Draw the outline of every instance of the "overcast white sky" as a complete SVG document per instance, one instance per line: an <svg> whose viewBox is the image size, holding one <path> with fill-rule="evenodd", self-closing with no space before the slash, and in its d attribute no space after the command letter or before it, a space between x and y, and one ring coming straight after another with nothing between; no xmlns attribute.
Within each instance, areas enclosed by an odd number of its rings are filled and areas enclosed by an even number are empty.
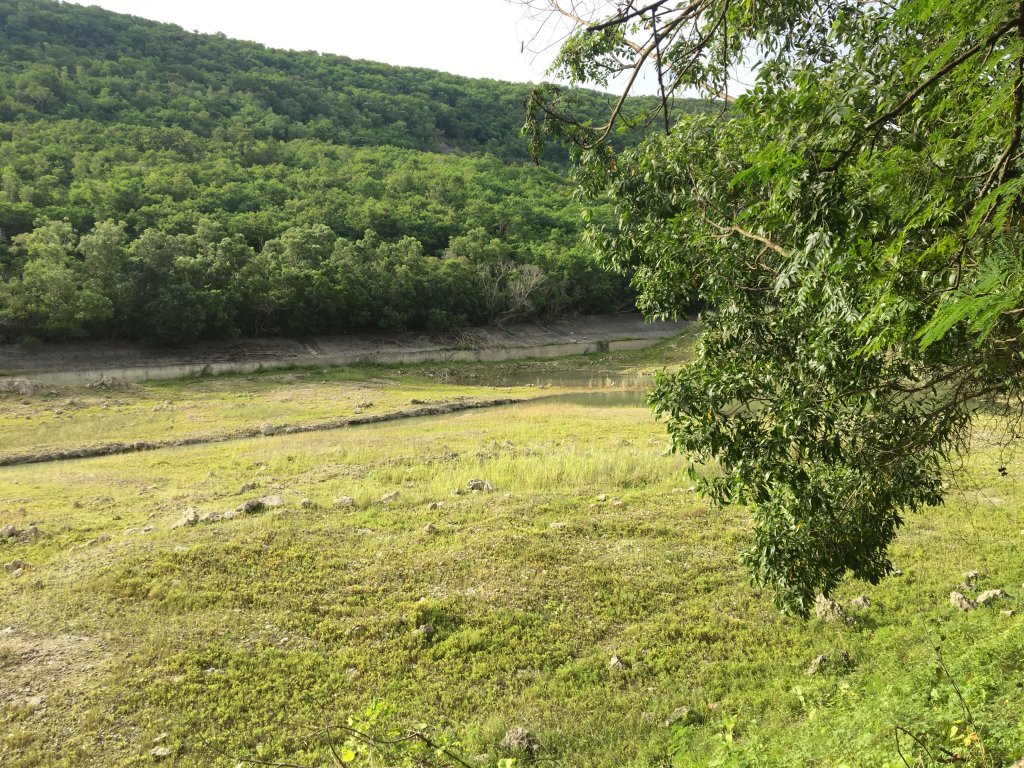
<svg viewBox="0 0 1024 768"><path fill-rule="evenodd" d="M208 33L222 32L229 37L260 42L270 47L300 50L314 50L392 64L424 67L472 77L484 77L517 82L540 82L557 46L538 57L521 50L524 41L528 50L539 25L525 16L521 6L501 0L73 0L82 5L98 5L109 10L176 24L183 28ZM537 49L550 42L551 30L532 44Z"/></svg>

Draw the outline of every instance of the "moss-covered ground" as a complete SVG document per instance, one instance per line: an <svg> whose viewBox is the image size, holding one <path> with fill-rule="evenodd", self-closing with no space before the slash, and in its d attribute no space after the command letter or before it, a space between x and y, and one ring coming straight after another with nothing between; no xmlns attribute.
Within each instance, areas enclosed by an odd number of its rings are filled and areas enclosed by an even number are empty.
<svg viewBox="0 0 1024 768"><path fill-rule="evenodd" d="M1024 753L1024 623L1002 612L1022 607L1024 524L1020 475L995 446L976 449L947 505L909 519L893 553L903 574L875 586L850 581L836 596L843 604L864 593L872 603L841 626L781 616L737 562L750 524L743 510L710 511L682 479L685 458L668 453L664 430L642 406L539 403L340 430L0 469L0 523L38 530L0 544L2 559L27 563L20 576L0 572L0 766L234 766L244 760L323 766L337 763L328 742L342 738L334 727L375 707L381 732L426 724L435 738L452 740L470 765L496 766L506 730L522 725L538 737L540 762L566 766L798 766L1009 765ZM101 405L74 412L92 427L83 432L48 433L45 418L22 419L16 439L2 426L4 448L94 437L101 430L163 429L157 417L208 414L214 431L231 419L300 422L372 399L375 407L470 394L444 381L474 373L490 381L495 365L451 369L308 371L155 384L93 396L129 398L140 420L109 425ZM639 371L674 359L684 342L656 351L616 358L568 361L563 368ZM978 589L1004 587L1010 597L966 614L949 606L949 594L970 570L979 570ZM174 528L187 508L221 514L261 496L280 496L281 505L228 519ZM3 396L4 419L23 408L32 415L88 393L63 391L27 398ZM807 675L812 658L851 659ZM188 411L153 411L154 406L188 400ZM485 480L492 490L467 491L472 479Z"/></svg>

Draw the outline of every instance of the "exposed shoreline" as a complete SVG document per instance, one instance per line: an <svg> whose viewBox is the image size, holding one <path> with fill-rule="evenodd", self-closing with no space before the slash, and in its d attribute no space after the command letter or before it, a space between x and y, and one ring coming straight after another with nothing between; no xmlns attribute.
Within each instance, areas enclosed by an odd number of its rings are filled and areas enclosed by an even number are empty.
<svg viewBox="0 0 1024 768"><path fill-rule="evenodd" d="M667 321L646 323L638 313L580 317L546 324L475 328L451 333L362 334L304 339L273 338L200 343L179 349L156 349L120 342L92 342L30 345L0 344L0 383L5 378L27 378L50 386L79 386L110 379L131 382L228 373L243 373L287 367L444 362L497 361L640 349L651 346L685 329L689 321Z"/></svg>

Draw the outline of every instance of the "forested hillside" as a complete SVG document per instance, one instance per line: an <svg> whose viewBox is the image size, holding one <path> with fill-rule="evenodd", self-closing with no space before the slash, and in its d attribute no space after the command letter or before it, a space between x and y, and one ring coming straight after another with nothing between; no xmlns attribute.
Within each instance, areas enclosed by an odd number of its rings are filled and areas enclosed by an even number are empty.
<svg viewBox="0 0 1024 768"><path fill-rule="evenodd" d="M427 70L394 67L310 52L285 52L85 7L40 0L0 0L0 336L12 339L123 338L177 344L201 337L287 333L326 333L373 329L441 329L562 314L614 311L631 300L625 280L601 270L581 236L582 224L561 157L554 153L540 168L530 164L520 130L528 85L468 79ZM581 90L572 94L585 113L600 114L609 96ZM707 109L696 101L681 109Z"/></svg>

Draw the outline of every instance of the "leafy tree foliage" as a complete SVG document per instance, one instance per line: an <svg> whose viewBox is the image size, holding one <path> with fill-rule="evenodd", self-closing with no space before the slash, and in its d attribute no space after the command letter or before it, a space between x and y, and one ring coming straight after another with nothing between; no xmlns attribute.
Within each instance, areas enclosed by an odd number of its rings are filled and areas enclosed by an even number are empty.
<svg viewBox="0 0 1024 768"><path fill-rule="evenodd" d="M848 572L875 583L893 569L886 551L907 513L942 500L950 459L967 447L974 415L984 405L1018 412L1024 376L1024 238L1022 232L1024 69L1024 6L1016 0L847 0L740 3L723 0L600 3L590 18L565 10L579 25L558 60L562 70L580 80L599 80L613 68L653 66L664 88L664 103L684 87L729 100L721 114L684 116L637 147L619 152L607 142L620 115L601 126L586 126L559 111L557 92L539 92L531 103L533 139L553 132L574 147L582 189L594 204L610 200L618 212L613 223L597 223L592 231L609 261L632 276L645 312L668 316L697 300L707 307L698 358L677 376L662 378L651 400L677 445L702 465L701 486L719 503L748 503L756 523L747 561L758 581L773 588L781 606L806 614L817 592L830 592ZM754 85L733 100L728 94L730 68L744 59L758 61Z"/></svg>
<svg viewBox="0 0 1024 768"><path fill-rule="evenodd" d="M551 150L548 167L532 167L520 131L528 86L479 80L312 53L283 52L86 7L43 0L0 0L0 338L63 339L118 336L158 343L183 343L202 337L278 333L323 333L380 329L450 329L469 323L502 322L576 312L612 312L633 302L627 281L596 266L593 249L583 242L579 207L563 174L564 150ZM580 89L569 94L586 113L599 114L609 97ZM635 115L646 103L633 101L628 109Z"/></svg>

